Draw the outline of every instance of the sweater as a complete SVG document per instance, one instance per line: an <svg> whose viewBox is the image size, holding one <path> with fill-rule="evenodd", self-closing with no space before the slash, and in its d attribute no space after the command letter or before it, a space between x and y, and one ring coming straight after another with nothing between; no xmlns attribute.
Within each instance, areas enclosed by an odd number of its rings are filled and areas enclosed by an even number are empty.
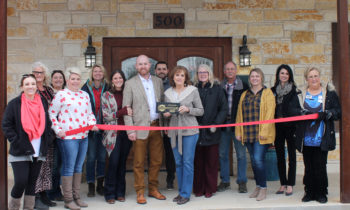
<svg viewBox="0 0 350 210"><path fill-rule="evenodd" d="M274 119L275 111L275 98L271 90L267 88L265 88L262 93L260 105L260 108L259 121L268 120ZM259 124L259 132L258 137L260 145L261 144L270 144L274 142L275 138L275 125L274 123L270 123L268 124ZM236 123L240 123L243 122L242 103L247 93L247 89L241 96L238 107L237 115L236 119ZM236 126L235 129L235 133L236 137L239 136L242 138L242 145L244 142L243 136L244 130L243 132L244 127L242 126ZM259 137L261 136L265 138L264 140Z"/></svg>
<svg viewBox="0 0 350 210"><path fill-rule="evenodd" d="M96 124L96 120L91 108L89 95L85 92L80 90L75 92L66 88L58 92L55 96L50 106L49 111L50 118L52 122L52 128L57 135L60 130L66 131L83 127ZM69 136L65 136L64 139L83 139L88 137L88 131Z"/></svg>

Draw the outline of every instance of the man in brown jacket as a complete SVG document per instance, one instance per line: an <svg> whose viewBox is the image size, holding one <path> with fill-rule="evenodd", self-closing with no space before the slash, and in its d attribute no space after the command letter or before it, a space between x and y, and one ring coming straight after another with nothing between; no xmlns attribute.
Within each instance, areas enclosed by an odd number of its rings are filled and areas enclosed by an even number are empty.
<svg viewBox="0 0 350 210"><path fill-rule="evenodd" d="M124 116L125 125L146 126L160 126L160 116L156 111L156 102L162 101L163 95L163 87L162 80L156 77L150 75L150 69L151 65L149 59L146 55L141 55L137 57L135 68L139 73L125 83L125 87L123 95L123 107L126 106L131 107L133 111L133 116ZM163 141L160 131L148 131L150 130L141 131L129 130L127 133L130 140L133 141L134 151L134 160L133 164L134 176L134 186L137 193L137 203L144 204L147 202L144 196L144 191L145 187L144 180L144 164L146 159L147 149L148 151L149 159L148 180L149 184L148 187L149 189L148 196L153 197L159 200L164 200L167 198L158 191L158 173L162 163L163 151Z"/></svg>

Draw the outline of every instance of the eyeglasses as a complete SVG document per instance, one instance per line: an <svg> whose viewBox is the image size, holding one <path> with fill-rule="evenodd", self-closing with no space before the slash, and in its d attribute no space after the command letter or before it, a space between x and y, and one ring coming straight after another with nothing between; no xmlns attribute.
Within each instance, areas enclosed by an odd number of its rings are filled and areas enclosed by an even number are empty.
<svg viewBox="0 0 350 210"><path fill-rule="evenodd" d="M33 74L44 74L44 72L36 71L32 71Z"/></svg>
<svg viewBox="0 0 350 210"><path fill-rule="evenodd" d="M208 74L210 73L206 71L204 72L198 72L198 74Z"/></svg>

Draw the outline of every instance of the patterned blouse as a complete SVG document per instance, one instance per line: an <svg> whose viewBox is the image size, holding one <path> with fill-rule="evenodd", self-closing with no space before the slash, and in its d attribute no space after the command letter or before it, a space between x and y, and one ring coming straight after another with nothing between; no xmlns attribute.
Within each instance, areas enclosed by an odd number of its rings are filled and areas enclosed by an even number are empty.
<svg viewBox="0 0 350 210"><path fill-rule="evenodd" d="M66 131L83 127L96 124L96 120L91 108L89 95L85 92L80 90L76 92L70 90L66 88L58 92L55 96L50 106L49 111L50 118L52 122L52 128L56 134L61 130ZM88 135L88 130L86 132L64 137L64 139L85 139Z"/></svg>
<svg viewBox="0 0 350 210"><path fill-rule="evenodd" d="M243 120L245 122L249 122L258 121L260 117L260 107L261 97L263 90L262 88L259 92L255 94L249 89L244 99L242 104ZM244 138L243 138L245 142L253 143L258 140L259 129L259 125L250 125L248 126L244 126L243 131L244 129Z"/></svg>

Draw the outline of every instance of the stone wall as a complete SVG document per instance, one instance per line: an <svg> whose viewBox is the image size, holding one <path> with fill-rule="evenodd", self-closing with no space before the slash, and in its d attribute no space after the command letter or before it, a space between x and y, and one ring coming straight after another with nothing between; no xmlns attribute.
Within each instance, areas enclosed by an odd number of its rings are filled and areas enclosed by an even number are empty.
<svg viewBox="0 0 350 210"><path fill-rule="evenodd" d="M238 62L238 48L242 43L242 35L248 35L248 46L252 54L253 67L261 67L266 74L267 86L272 85L276 68L280 63L290 64L295 72L295 79L300 87L304 85L303 72L305 68L311 65L319 66L323 73L322 80L327 81L332 75L332 48L331 23L336 21L336 0L8 0L8 100L19 94L19 78L24 73L30 72L32 62L39 60L48 65L50 69L63 69L72 65L81 67L84 71L84 79L88 76L84 64L83 54L87 45L87 36L92 34L93 44L97 50L98 62L102 63L102 37L232 37L233 43L233 60ZM185 13L185 29L173 30L152 30L152 15L156 12L178 12ZM241 74L247 73L250 68L238 69Z"/></svg>

